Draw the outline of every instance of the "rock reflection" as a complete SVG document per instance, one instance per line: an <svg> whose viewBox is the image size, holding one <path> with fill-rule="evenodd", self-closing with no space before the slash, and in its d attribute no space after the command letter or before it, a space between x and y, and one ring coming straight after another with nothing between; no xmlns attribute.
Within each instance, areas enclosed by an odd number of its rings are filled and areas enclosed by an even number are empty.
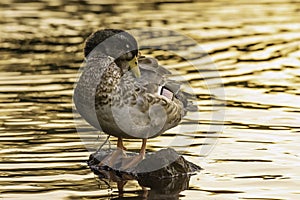
<svg viewBox="0 0 300 200"><path fill-rule="evenodd" d="M111 199L118 200L124 199L129 200L139 200L143 199L148 200L162 200L160 199L169 200L175 200L179 199L180 195L180 191L181 192L189 188L190 175L184 175L176 177L168 178L167 178L160 180L154 181L145 179L141 180L138 181L139 185L141 186L143 190L142 191L138 196L134 197L125 197L123 188L127 182L125 181L121 181L117 182L119 195L118 197Z"/></svg>
<svg viewBox="0 0 300 200"><path fill-rule="evenodd" d="M181 176L170 178L163 179L159 181L154 181L156 182L146 179L140 180L139 183L142 187L147 187L151 189L152 190L147 191L145 197L146 195L146 199L159 199L172 200L179 199L179 193L189 188L189 185L190 175L184 175L182 176Z"/></svg>

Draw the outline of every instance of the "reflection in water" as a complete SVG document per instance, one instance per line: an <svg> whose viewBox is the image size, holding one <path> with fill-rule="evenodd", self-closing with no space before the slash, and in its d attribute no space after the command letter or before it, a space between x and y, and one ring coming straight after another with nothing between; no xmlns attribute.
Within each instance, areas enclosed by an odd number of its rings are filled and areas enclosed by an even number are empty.
<svg viewBox="0 0 300 200"><path fill-rule="evenodd" d="M103 184L99 184L86 164L89 153L83 145L75 129L72 111L72 100L73 84L76 79L78 70L83 60L82 47L85 38L96 29L107 27L124 29L146 27L158 27L180 31L198 41L215 62L221 75L227 99L219 99L211 96L207 88L207 79L213 84L215 79L214 73L204 68L201 72L202 78L197 77L189 64L162 51L147 52L160 60L162 64L186 78L194 88L200 99L198 103L200 110L199 116L190 115L182 125L183 132L173 129L163 136L149 141L150 151L157 151L175 136L183 143L177 143L174 148L183 153L186 158L206 168L203 172L190 178L189 188L179 193L179 199L299 199L299 148L294 141L299 141L300 47L299 3L288 1L261 1L255 0L250 3L242 1L182 1L165 3L152 1L146 3L130 1L123 2L113 5L108 1L101 1L101 5L96 1L54 1L42 0L33 2L9 0L0 2L1 41L0 46L0 160L0 197L4 199L40 199L44 198L63 199L106 199L117 198L116 185L112 184L113 190L107 190ZM216 99L215 106L227 104L224 134L219 135L217 146L209 156L200 160L199 154L206 137L217 137L209 132L213 111L211 98ZM135 182L130 180L124 187L124 198L142 198L143 189ZM129 149L136 149L140 142L126 142ZM194 132L189 123L198 123L200 131ZM187 150L185 141L194 141ZM190 55L188 49L183 52ZM222 122L215 121L216 126ZM220 84L213 87L220 88Z"/></svg>
<svg viewBox="0 0 300 200"><path fill-rule="evenodd" d="M175 178L165 179L155 182L148 183L150 182L139 182L139 184L142 188L143 189L141 193L138 196L134 197L124 197L124 193L120 192L118 197L111 199L124 199L139 200L137 199L160 200L162 199L167 200L175 200L180 199L180 192L184 190L188 189L190 176L186 175L188 176L180 176ZM119 187L124 187L124 183L122 182L123 183L118 183L118 184L119 191L121 190ZM146 187L150 188L150 190L146 190L148 189Z"/></svg>
<svg viewBox="0 0 300 200"><path fill-rule="evenodd" d="M118 193L118 197L112 199L133 199L137 200L139 199L158 200L163 199L170 200L174 200L179 199L180 195L180 191L181 192L189 188L189 185L190 175L183 175L185 176L180 176L171 178L167 178L153 182L146 181L148 180L146 179L142 179L144 180L138 182L139 185L142 189L137 196L134 197L130 196L126 196L126 191L124 195L124 188L126 185L127 181L118 181L117 183Z"/></svg>
<svg viewBox="0 0 300 200"><path fill-rule="evenodd" d="M140 186L148 187L151 189L148 193L148 199L165 199L172 200L179 199L179 194L180 192L189 188L189 182L190 178L190 175L180 176L174 178L164 179L160 180L162 181L151 182L146 179L142 180L144 181L139 181Z"/></svg>

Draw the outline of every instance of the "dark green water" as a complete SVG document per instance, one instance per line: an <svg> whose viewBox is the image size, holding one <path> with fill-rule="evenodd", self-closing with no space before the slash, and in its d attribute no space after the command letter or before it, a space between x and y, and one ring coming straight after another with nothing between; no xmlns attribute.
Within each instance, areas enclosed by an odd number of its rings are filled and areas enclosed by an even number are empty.
<svg viewBox="0 0 300 200"><path fill-rule="evenodd" d="M72 110L72 100L73 86L83 59L82 49L85 38L93 31L100 28L119 28L124 29L154 27L169 29L186 35L197 41L215 63L224 86L216 84L211 87L225 91L226 97L213 103L206 81L198 77L185 63L173 59L163 51L150 52L167 68L175 71L190 82L199 97L199 115L188 115L184 124L162 136L149 141L148 147L149 151L156 151L166 146L176 133L181 142L175 145L177 151L183 150L186 158L202 166L205 170L191 178L189 188L179 194L159 197L155 199L178 199L187 200L212 199L299 199L300 177L299 171L300 111L300 3L296 1L228 1L184 1L161 3L154 1L119 1L115 5L108 1L78 1L8 1L0 3L0 134L0 199L119 199L115 183L111 183L111 188L99 181L87 167L86 162L90 153L83 144L75 128ZM212 108L227 103L223 132L217 136L209 134L211 126L211 117L216 111ZM126 185L124 199L142 199L142 188L133 180ZM209 137L213 138L218 137L218 143L209 155L202 158L200 154L202 145ZM201 75L212 82L219 79L214 71L202 70ZM126 142L129 149L139 149L140 141ZM197 133L192 129L188 122L192 120L200 122ZM220 126L223 120L216 120L214 126Z"/></svg>

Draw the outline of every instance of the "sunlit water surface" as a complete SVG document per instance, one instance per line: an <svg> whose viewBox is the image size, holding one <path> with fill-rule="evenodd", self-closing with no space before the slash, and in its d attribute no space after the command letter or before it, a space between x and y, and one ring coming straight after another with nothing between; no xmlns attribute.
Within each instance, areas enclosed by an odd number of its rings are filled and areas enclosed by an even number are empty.
<svg viewBox="0 0 300 200"><path fill-rule="evenodd" d="M109 0L101 5L96 1L16 1L1 1L0 21L1 39L0 48L0 160L0 199L118 199L118 194L115 184L111 182L111 188L96 178L87 166L86 161L90 153L83 144L75 128L72 110L72 93L78 70L83 60L82 50L84 39L94 30L105 27L126 29L131 28L158 27L178 31L196 40L209 55L215 63L223 84L207 85L207 80L218 79L216 71L201 69L201 77L187 65L161 51L149 52L169 69L175 71L191 83L200 99L198 103L200 111L198 115L190 114L179 129L170 130L167 134L149 141L148 151L156 151L164 147L176 136L183 142L172 145L176 150L182 151L185 158L198 164L206 169L191 178L189 188L176 196L160 198L189 200L206 199L300 199L299 151L300 129L300 95L300 4L277 1L225 1L157 3L153 0L146 3L127 1L112 5ZM141 199L141 187L133 180L126 185L124 199ZM206 142L217 140L217 144L211 153L206 156L201 155L201 149ZM226 104L225 119L212 120L212 114ZM226 97L212 96L208 86L226 91ZM210 131L212 126L220 126L224 123L223 132L217 136ZM126 142L129 149L138 150L141 141ZM198 131L192 131L191 124L199 121Z"/></svg>

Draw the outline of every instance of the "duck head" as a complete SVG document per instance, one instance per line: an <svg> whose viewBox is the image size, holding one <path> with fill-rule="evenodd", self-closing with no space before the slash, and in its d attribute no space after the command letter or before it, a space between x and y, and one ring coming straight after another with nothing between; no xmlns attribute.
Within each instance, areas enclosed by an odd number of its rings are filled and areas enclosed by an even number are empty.
<svg viewBox="0 0 300 200"><path fill-rule="evenodd" d="M117 65L122 71L124 73L130 69L136 77L140 77L140 71L138 65L138 46L137 42L133 36L127 32L123 30L117 29L104 29L102 30L98 30L88 37L85 43L84 51L84 55L86 59L94 55L107 56L114 58Z"/></svg>

